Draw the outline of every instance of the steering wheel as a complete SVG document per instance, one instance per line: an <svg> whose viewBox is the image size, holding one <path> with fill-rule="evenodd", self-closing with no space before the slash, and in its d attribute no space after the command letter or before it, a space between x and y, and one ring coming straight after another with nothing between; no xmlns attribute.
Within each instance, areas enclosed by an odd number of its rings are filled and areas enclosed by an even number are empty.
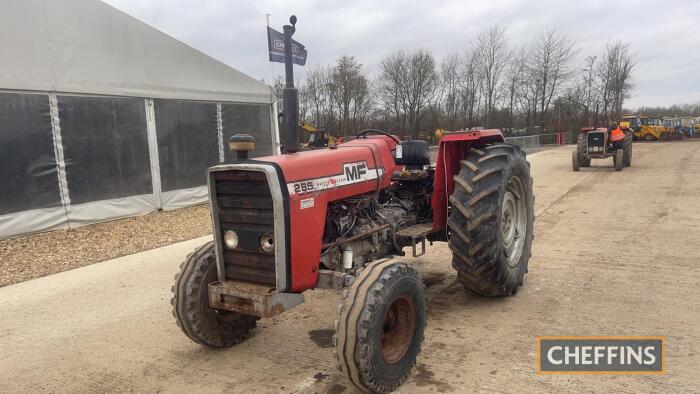
<svg viewBox="0 0 700 394"><path fill-rule="evenodd" d="M367 134L371 133L381 135L387 136L393 140L398 144L400 144L400 142L397 138L390 134L386 132L380 130L374 129L365 129L361 131L357 134L358 139L359 138L367 138Z"/></svg>

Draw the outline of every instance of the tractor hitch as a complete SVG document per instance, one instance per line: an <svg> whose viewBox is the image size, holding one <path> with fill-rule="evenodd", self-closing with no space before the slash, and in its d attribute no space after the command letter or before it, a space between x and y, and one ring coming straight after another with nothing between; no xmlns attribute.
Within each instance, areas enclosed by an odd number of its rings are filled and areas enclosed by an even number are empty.
<svg viewBox="0 0 700 394"><path fill-rule="evenodd" d="M275 289L268 286L254 284L246 282L232 281L227 281L222 283L216 282L209 284L209 306L215 309L232 311L244 314L267 318L276 316L304 302L304 298L303 294L288 293L279 293Z"/></svg>

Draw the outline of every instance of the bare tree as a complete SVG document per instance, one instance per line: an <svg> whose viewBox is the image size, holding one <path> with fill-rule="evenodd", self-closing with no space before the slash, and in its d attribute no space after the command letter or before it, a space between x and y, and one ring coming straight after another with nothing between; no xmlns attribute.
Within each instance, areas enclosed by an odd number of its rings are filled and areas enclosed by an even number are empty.
<svg viewBox="0 0 700 394"><path fill-rule="evenodd" d="M464 124L462 128L469 128L477 125L479 120L478 116L480 109L480 90L482 85L480 80L478 56L474 50L467 50L463 55L462 62L462 74L460 90L461 112L462 120Z"/></svg>
<svg viewBox="0 0 700 394"><path fill-rule="evenodd" d="M338 59L330 74L330 81L333 100L339 114L338 125L338 129L342 135L347 135L357 122L355 116L359 113L358 109L364 106L368 90L368 80L362 71L362 66L353 56L343 55Z"/></svg>
<svg viewBox="0 0 700 394"><path fill-rule="evenodd" d="M527 45L510 51L505 27L494 26L481 33L465 51L448 53L437 63L429 51L395 52L381 60L379 77L373 80L368 77L357 59L348 55L340 57L333 66L311 68L300 83L300 110L303 117L334 134L349 134L364 127L377 127L397 133L406 133L416 139L422 131L434 127L456 129L480 126L516 129L525 127L534 133L556 124L561 126L588 125L595 123L599 113L610 119L618 116L632 88L631 79L634 63L629 46L619 42L609 44L602 55L586 57L580 65L573 63L577 52L572 41L554 29L545 29ZM674 111L682 112L679 106Z"/></svg>
<svg viewBox="0 0 700 394"><path fill-rule="evenodd" d="M507 63L508 56L509 57L505 27L495 25L482 32L477 38L476 51L478 62L478 72L480 79L482 92L484 97L484 115L487 128L493 126L493 116Z"/></svg>
<svg viewBox="0 0 700 394"><path fill-rule="evenodd" d="M507 108L508 119L507 120L508 127L512 129L515 127L515 109L521 98L521 86L524 82L525 72L525 64L527 57L527 53L524 47L509 59L505 77L504 90Z"/></svg>
<svg viewBox="0 0 700 394"><path fill-rule="evenodd" d="M379 80L379 89L382 102L387 111L391 112L395 118L394 124L397 130L403 129L405 125L402 110L405 99L403 87L407 60L404 52L399 51L383 59L381 63L381 74ZM391 127L386 128L391 130Z"/></svg>
<svg viewBox="0 0 700 394"><path fill-rule="evenodd" d="M347 135L356 131L367 123L368 114L372 112L373 101L370 91L371 82L364 72L361 65L352 56L341 56L333 67L312 67L299 82L300 88L300 112L301 118L328 132L332 135Z"/></svg>
<svg viewBox="0 0 700 394"><path fill-rule="evenodd" d="M402 118L412 138L417 138L420 125L421 116L428 105L436 88L438 79L436 71L435 61L431 53L425 50L420 50L407 55L402 52L395 53L382 61L382 71L380 79L380 84L384 105L395 114L400 127Z"/></svg>
<svg viewBox="0 0 700 394"><path fill-rule="evenodd" d="M603 110L608 122L619 118L625 98L629 97L632 87L631 78L631 74L635 64L629 45L620 41L617 41L606 45L605 51L600 61L597 66L597 74L598 74Z"/></svg>
<svg viewBox="0 0 700 394"><path fill-rule="evenodd" d="M547 119L547 112L554 97L558 96L564 87L564 83L573 75L571 63L576 55L573 42L553 28L542 31L532 45L528 62L529 71L533 81L539 90L536 95L539 102L540 125L545 127Z"/></svg>
<svg viewBox="0 0 700 394"><path fill-rule="evenodd" d="M405 94L404 111L406 114L408 127L411 134L412 138L417 138L420 125L419 123L424 109L429 103L437 85L437 80L436 67L434 58L430 52L426 50L419 50L408 56L408 63L407 72L404 85L405 89Z"/></svg>
<svg viewBox="0 0 700 394"><path fill-rule="evenodd" d="M458 127L460 116L460 69L461 63L459 54L455 52L450 52L443 57L439 68L439 86L435 101L439 103L438 113L444 113L441 126L453 130Z"/></svg>
<svg viewBox="0 0 700 394"><path fill-rule="evenodd" d="M327 78L327 69L319 67L313 67L307 72L303 81L303 85L300 89L300 107L306 107L306 112L310 115L302 118L316 125L322 125L324 121L323 117L327 110L330 103Z"/></svg>

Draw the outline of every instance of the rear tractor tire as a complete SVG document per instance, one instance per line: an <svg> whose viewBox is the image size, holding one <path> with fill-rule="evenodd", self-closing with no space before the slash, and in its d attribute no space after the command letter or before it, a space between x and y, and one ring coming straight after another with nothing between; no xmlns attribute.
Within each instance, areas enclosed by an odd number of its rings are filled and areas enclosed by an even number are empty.
<svg viewBox="0 0 700 394"><path fill-rule="evenodd" d="M572 151L572 167L574 172L578 172L580 169L580 165L578 152L576 151Z"/></svg>
<svg viewBox="0 0 700 394"><path fill-rule="evenodd" d="M396 389L406 379L416 362L416 358L421 349L427 317L425 287L418 273L406 264L389 260L381 260L367 266L359 275L349 291L345 291L345 296L336 325L336 333L332 340L336 348L335 353L340 371L351 383L360 389L367 392L388 393Z"/></svg>
<svg viewBox="0 0 700 394"><path fill-rule="evenodd" d="M631 166L632 158L633 144L631 139L627 141L624 147L623 152L623 163L624 167L629 167Z"/></svg>
<svg viewBox="0 0 700 394"><path fill-rule="evenodd" d="M665 141L670 141L671 139L671 135L667 132L662 132L660 136L660 140Z"/></svg>
<svg viewBox="0 0 700 394"><path fill-rule="evenodd" d="M233 312L214 309L209 306L208 291L208 285L217 280L217 274L214 251L214 242L208 242L198 248L186 258L180 267L180 271L175 277L175 283L172 289L173 295L171 302L173 309L173 314L178 325L185 335L198 344L218 348L223 348L232 346L247 338L256 324L258 317Z"/></svg>
<svg viewBox="0 0 700 394"><path fill-rule="evenodd" d="M613 160L615 171L622 171L622 170L624 166L624 149L619 149L615 151L615 155L613 158Z"/></svg>
<svg viewBox="0 0 700 394"><path fill-rule="evenodd" d="M534 202L533 187L529 164L523 151L517 146L501 144L487 146L483 149L471 149L461 163L461 171L454 177L455 185L454 193L450 197L451 209L447 223L450 235L448 244L453 254L452 266L458 271L458 279L467 289L486 296L501 296L515 294L522 283L531 254L534 216L533 209Z"/></svg>

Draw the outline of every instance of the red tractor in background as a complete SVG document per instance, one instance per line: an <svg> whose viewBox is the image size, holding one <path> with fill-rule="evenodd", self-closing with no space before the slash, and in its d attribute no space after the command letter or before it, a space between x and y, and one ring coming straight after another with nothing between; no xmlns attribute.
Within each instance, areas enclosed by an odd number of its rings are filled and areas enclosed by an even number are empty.
<svg viewBox="0 0 700 394"><path fill-rule="evenodd" d="M598 128L590 127L582 128L577 141L577 149L572 152L572 168L575 172L579 171L581 167L590 167L591 159L603 159L613 157L613 165L616 171L621 171L625 167L630 167L632 160L633 138L633 131L629 126L629 122L620 122L620 128L625 134L624 140L617 145L610 141L610 131L606 128Z"/></svg>
<svg viewBox="0 0 700 394"><path fill-rule="evenodd" d="M404 255L404 248L410 247L414 257L425 252L426 242L446 241L453 253L452 264L463 287L486 296L512 296L522 284L531 254L533 234L533 188L529 165L520 147L506 144L499 130L448 131L440 141L436 165L431 166L428 145L425 141L399 141L395 136L378 130L363 130L355 139L329 148L306 151L299 150L297 91L294 87L291 59L291 39L296 18L284 26L286 50L286 86L284 92L285 155L247 159L255 141L249 135L234 135L229 141L229 148L238 153L237 161L212 167L207 172L213 224L213 241L199 247L184 262L173 286L172 311L181 330L193 341L211 347L230 347L247 338L259 318L273 317L302 303L306 290L323 288L345 290L333 340L339 370L359 389L374 392L391 392L407 378L421 349L427 317L426 289L417 271L409 265L391 258Z"/></svg>

